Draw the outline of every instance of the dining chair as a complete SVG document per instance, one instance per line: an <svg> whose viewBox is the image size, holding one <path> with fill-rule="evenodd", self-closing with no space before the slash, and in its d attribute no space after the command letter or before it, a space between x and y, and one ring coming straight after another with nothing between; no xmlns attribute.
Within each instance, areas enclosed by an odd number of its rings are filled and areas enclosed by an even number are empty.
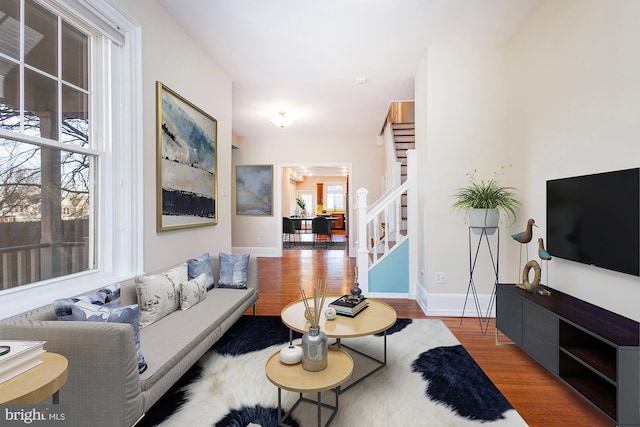
<svg viewBox="0 0 640 427"><path fill-rule="evenodd" d="M291 239L293 235L294 242L297 235L297 231L295 227L294 222L290 218L284 217L283 218L283 242L286 243L291 243Z"/></svg>
<svg viewBox="0 0 640 427"><path fill-rule="evenodd" d="M312 233L314 234L313 247L315 248L316 242L322 241L326 242L328 248L332 241L332 237L331 222L324 217L317 217L312 220Z"/></svg>

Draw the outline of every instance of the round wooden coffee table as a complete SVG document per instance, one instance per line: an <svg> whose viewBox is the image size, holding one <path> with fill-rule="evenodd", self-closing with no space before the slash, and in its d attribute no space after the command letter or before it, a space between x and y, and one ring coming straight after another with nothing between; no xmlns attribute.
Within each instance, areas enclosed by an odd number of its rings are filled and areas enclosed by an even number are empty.
<svg viewBox="0 0 640 427"><path fill-rule="evenodd" d="M291 415L300 402L308 402L316 404L318 409L318 426L322 426L321 415L322 407L330 408L332 412L325 426L330 424L337 412L338 406L339 387L350 377L353 371L353 361L350 355L343 350L329 346L327 368L321 371L312 372L304 370L301 363L290 365L279 362L279 350L270 357L265 366L266 377L278 388L278 426L287 426L283 421L287 415L282 410L281 389L299 393L299 398L287 413ZM328 405L322 403L321 392L335 389L335 406ZM317 393L317 401L304 397L302 393Z"/></svg>
<svg viewBox="0 0 640 427"><path fill-rule="evenodd" d="M321 330L330 338L350 338L370 335L385 331L391 327L395 322L397 318L395 310L387 304L381 301L370 298L366 298L369 306L353 317L337 315L334 320L327 320L323 313L321 317L319 325ZM310 325L304 316L305 308L302 299L291 303L284 307L281 312L281 317L284 324L289 328L298 332L303 333L307 332ZM324 308L326 308L331 301L338 299L341 295L327 295Z"/></svg>
<svg viewBox="0 0 640 427"><path fill-rule="evenodd" d="M59 404L59 391L64 385L68 378L68 362L66 358L59 354L48 352L42 354L42 363L0 384L0 404L38 404L50 396L53 396L53 404Z"/></svg>
<svg viewBox="0 0 640 427"><path fill-rule="evenodd" d="M393 326L397 319L396 311L386 303L372 298L367 298L369 306L353 317L337 315L334 320L327 320L323 313L319 323L320 328L329 338L336 338L336 345L340 348L344 347L378 363L375 368L346 386L339 389L339 393L345 391L386 365L387 357L387 341L386 330ZM307 332L310 325L304 316L305 308L302 299L291 303L284 307L281 312L281 320L290 330L290 341L292 341L292 331L303 333ZM382 360L361 352L345 345L341 340L344 339L372 335L378 333L383 333L384 342ZM325 309L331 301L338 299L341 295L327 295L325 302Z"/></svg>

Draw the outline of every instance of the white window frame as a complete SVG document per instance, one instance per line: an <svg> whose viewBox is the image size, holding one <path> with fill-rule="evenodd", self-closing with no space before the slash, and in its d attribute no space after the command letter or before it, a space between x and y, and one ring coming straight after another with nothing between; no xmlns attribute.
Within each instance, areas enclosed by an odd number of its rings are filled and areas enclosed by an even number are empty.
<svg viewBox="0 0 640 427"><path fill-rule="evenodd" d="M92 98L92 121L104 124L98 129L93 129L91 137L101 142L96 146L101 153L99 164L92 166L97 183L94 191L95 199L91 201L95 222L89 225L95 229L98 244L95 270L65 276L5 290L0 292L0 318L7 318L32 309L50 304L57 298L73 296L133 277L142 271L143 253L143 123L142 104L141 27L109 0L40 0L41 3L73 19L83 22L97 34L94 38L90 59L94 94Z"/></svg>

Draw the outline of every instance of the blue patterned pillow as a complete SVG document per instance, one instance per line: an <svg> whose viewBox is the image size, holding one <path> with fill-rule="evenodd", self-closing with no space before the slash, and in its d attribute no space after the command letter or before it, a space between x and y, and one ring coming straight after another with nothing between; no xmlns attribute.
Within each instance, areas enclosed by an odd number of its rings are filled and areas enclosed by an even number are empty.
<svg viewBox="0 0 640 427"><path fill-rule="evenodd" d="M195 279L201 274L206 274L206 279L205 283L206 285L206 290L208 291L214 287L214 280L210 256L209 253L204 253L198 258L188 260L188 276L189 280Z"/></svg>
<svg viewBox="0 0 640 427"><path fill-rule="evenodd" d="M140 345L139 322L139 306L135 304L127 306L111 308L89 303L83 301L79 301L72 306L72 318L67 320L82 321L107 322L120 323L127 323L133 326L137 352L138 371L141 375L147 368L147 364L141 352Z"/></svg>
<svg viewBox="0 0 640 427"><path fill-rule="evenodd" d="M120 306L121 296L120 284L117 283L96 291L76 297L59 299L54 301L53 305L57 319L63 321L72 320L72 306L80 301L88 303L111 308Z"/></svg>
<svg viewBox="0 0 640 427"><path fill-rule="evenodd" d="M235 255L231 255L223 253L219 253L220 275L218 283L218 288L224 288L247 289L247 273L250 254Z"/></svg>
<svg viewBox="0 0 640 427"><path fill-rule="evenodd" d="M104 307L120 307L121 303L121 293L120 284L116 283L108 286L98 291L105 295Z"/></svg>

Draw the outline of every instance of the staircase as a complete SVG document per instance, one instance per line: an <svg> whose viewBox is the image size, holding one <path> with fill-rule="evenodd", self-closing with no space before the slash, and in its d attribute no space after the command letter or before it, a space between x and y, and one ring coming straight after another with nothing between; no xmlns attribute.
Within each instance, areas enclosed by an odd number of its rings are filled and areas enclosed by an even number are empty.
<svg viewBox="0 0 640 427"><path fill-rule="evenodd" d="M405 182L407 178L407 150L411 149L415 149L415 123L393 123L392 126L394 138L396 158L401 164L401 183Z"/></svg>
<svg viewBox="0 0 640 427"><path fill-rule="evenodd" d="M401 165L401 184L407 181L407 150L411 150L415 149L415 123L393 123L392 126L395 149L396 159ZM403 193L401 201L401 221L400 232L402 235L406 235L407 225L407 194Z"/></svg>
<svg viewBox="0 0 640 427"><path fill-rule="evenodd" d="M360 273L358 279L363 292L382 297L399 297L415 295L416 272L417 240L409 237L417 229L416 222L418 217L416 192L417 184L415 141L415 126L412 102L392 103L380 135L384 145L387 159L387 167L383 183L383 194L379 199L369 204L367 200L368 191L362 187L356 192L355 209L357 266Z"/></svg>

